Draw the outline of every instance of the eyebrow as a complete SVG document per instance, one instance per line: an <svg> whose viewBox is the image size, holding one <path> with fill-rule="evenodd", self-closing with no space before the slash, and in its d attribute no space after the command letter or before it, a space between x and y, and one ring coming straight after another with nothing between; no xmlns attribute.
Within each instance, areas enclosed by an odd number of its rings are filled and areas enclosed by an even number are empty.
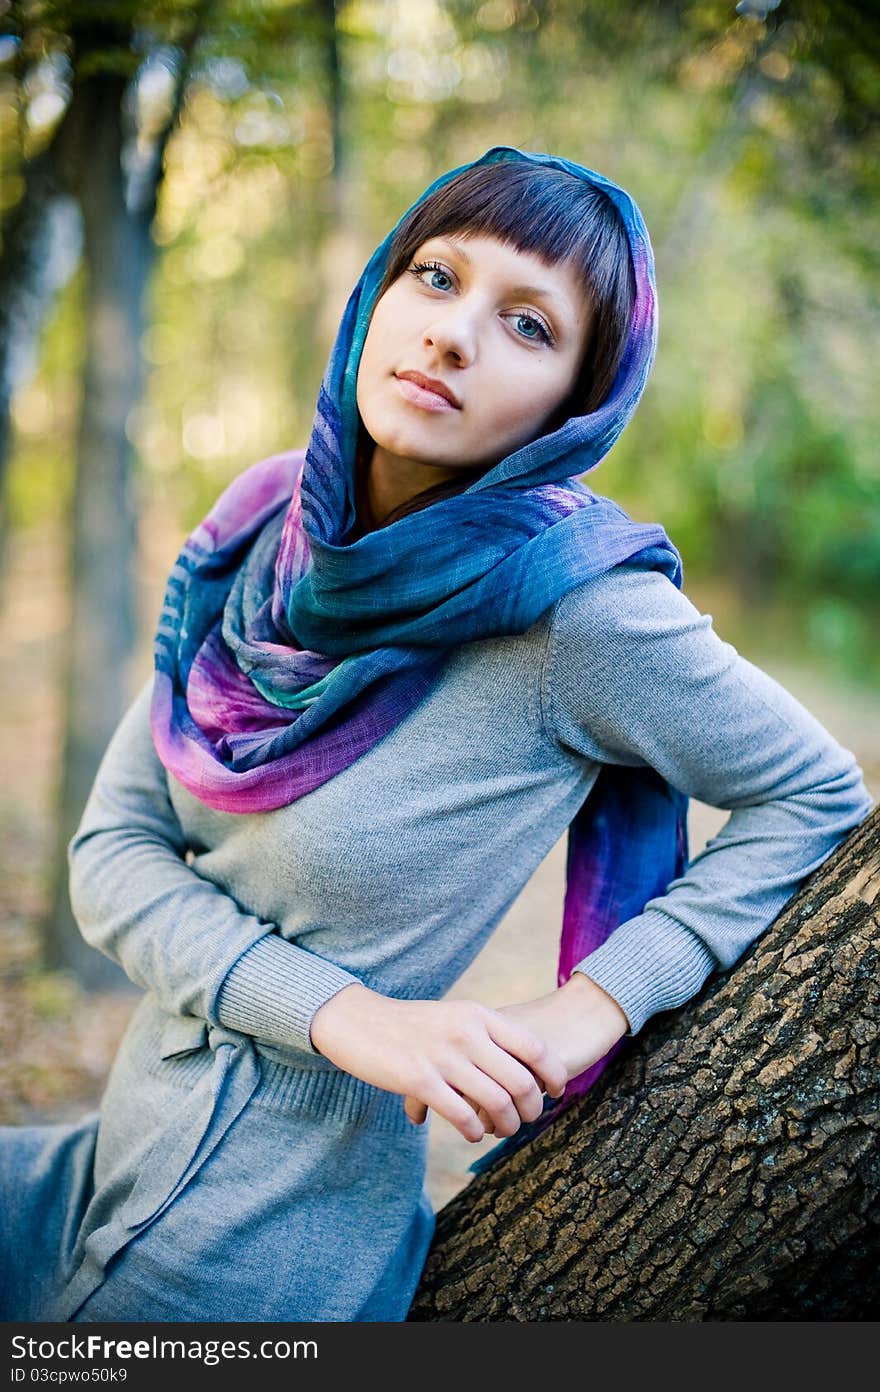
<svg viewBox="0 0 880 1392"><path fill-rule="evenodd" d="M568 313L569 307L567 298L548 288L523 284L510 287L510 293L516 295L525 295L551 301L569 317ZM456 252L467 265L472 264L471 259L461 242L452 237L438 237L431 240L443 243Z"/></svg>

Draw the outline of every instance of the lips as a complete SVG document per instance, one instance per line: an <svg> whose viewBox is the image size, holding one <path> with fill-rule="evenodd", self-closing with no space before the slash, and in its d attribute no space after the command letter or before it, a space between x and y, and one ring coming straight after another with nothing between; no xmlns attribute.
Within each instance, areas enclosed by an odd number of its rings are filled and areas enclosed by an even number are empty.
<svg viewBox="0 0 880 1392"><path fill-rule="evenodd" d="M460 409L462 404L450 387L438 379L431 378L415 370L406 370L395 374L399 380L409 381L426 391L433 393L443 398L454 407Z"/></svg>

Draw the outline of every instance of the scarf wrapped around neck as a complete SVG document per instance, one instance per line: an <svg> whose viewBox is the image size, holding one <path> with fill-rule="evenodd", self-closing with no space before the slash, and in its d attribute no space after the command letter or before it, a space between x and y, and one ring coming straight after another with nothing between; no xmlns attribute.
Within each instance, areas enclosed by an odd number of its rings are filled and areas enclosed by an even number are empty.
<svg viewBox="0 0 880 1392"><path fill-rule="evenodd" d="M495 145L474 164L513 158L561 168L600 187L612 198L628 229L637 294L627 342L611 389L602 405L507 455L462 491L346 543L356 519L357 369L397 223L371 257L348 300L322 383L307 448L264 458L235 478L187 540L171 572L155 637L151 729L158 756L168 771L202 803L229 813L261 812L290 804L356 761L408 715L432 688L454 646L473 640L523 633L570 588L621 564L660 569L680 588L682 560L661 526L637 524L616 503L589 490L579 479L608 453L635 410L654 361L658 326L653 253L642 215L632 197L602 175L561 157ZM568 829L566 887L557 977L562 986L575 965L684 871L688 858L686 821L688 800L652 769L605 765ZM569 1082L561 1099L546 1098L544 1112L470 1166L479 1172L531 1139L592 1086L624 1043L625 1035L597 1062ZM443 173L421 196L418 203L470 164Z"/></svg>

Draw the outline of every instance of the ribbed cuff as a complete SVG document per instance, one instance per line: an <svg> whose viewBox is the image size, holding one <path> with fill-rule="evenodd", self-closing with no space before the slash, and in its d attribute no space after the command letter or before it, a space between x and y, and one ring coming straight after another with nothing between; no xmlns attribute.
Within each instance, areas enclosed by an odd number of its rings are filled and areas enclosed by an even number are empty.
<svg viewBox="0 0 880 1392"><path fill-rule="evenodd" d="M238 959L222 983L216 1002L218 1020L222 1025L282 1046L292 1046L319 1055L311 1041L310 1024L317 1010L343 987L359 982L359 978L341 967L288 941L276 932L270 932L251 946Z"/></svg>
<svg viewBox="0 0 880 1392"><path fill-rule="evenodd" d="M658 910L647 911L619 925L602 945L582 959L573 969L582 972L604 989L622 1008L631 1024L626 1037L635 1036L649 1017L660 1011L675 1008L693 997L718 964L707 946L688 929Z"/></svg>

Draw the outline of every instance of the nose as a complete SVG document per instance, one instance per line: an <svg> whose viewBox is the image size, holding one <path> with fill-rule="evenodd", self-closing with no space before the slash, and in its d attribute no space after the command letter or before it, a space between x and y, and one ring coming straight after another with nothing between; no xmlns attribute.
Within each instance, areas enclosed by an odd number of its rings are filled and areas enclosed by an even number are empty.
<svg viewBox="0 0 880 1392"><path fill-rule="evenodd" d="M426 348L433 349L438 359L443 360L451 357L460 365L466 365L473 361L476 351L476 330L473 315L469 314L460 305L450 306L425 329L423 342Z"/></svg>

